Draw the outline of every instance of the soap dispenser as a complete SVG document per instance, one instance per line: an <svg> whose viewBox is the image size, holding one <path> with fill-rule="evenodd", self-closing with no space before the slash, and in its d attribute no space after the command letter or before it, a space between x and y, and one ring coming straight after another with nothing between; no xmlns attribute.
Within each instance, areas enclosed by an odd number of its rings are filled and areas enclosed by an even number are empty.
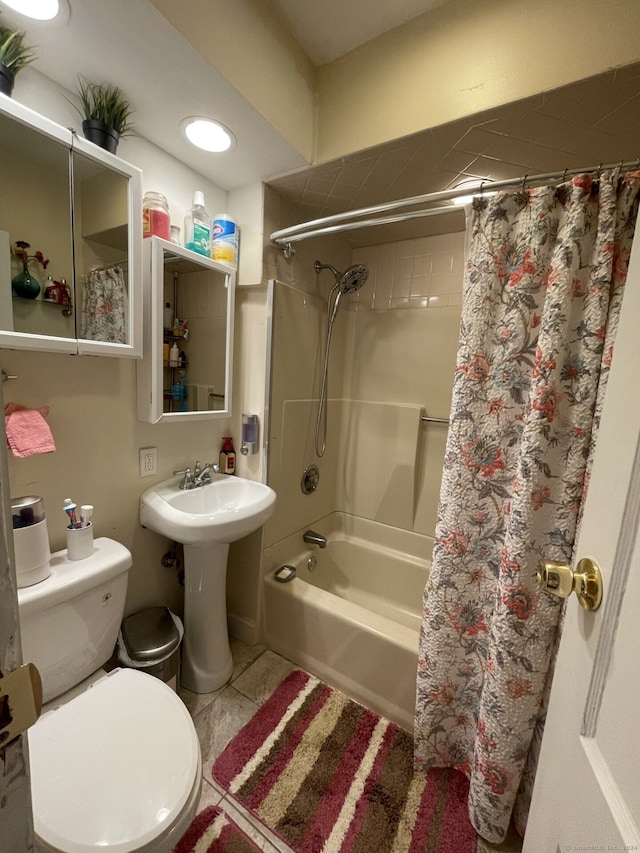
<svg viewBox="0 0 640 853"><path fill-rule="evenodd" d="M228 436L223 438L223 446L220 453L219 462L220 471L224 474L234 474L235 470L236 456L233 446L232 437Z"/></svg>

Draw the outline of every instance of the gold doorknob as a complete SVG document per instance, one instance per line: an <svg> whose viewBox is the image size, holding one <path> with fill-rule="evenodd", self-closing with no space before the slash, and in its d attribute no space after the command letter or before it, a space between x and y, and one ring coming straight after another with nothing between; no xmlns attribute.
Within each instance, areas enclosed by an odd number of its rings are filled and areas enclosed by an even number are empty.
<svg viewBox="0 0 640 853"><path fill-rule="evenodd" d="M559 597L566 598L575 591L580 604L586 611L596 611L601 604L603 591L602 577L598 564L590 558L583 558L578 563L574 572L568 564L554 561L543 561L538 564L537 577L539 587L543 590Z"/></svg>

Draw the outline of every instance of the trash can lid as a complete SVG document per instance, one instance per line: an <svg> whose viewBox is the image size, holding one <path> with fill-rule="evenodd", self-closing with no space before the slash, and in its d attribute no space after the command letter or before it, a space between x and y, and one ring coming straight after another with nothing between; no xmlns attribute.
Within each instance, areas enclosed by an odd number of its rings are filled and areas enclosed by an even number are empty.
<svg viewBox="0 0 640 853"><path fill-rule="evenodd" d="M16 529L31 526L45 520L44 502L42 496L31 495L11 498L11 505L13 528Z"/></svg>
<svg viewBox="0 0 640 853"><path fill-rule="evenodd" d="M180 644L180 634L167 607L153 607L140 611L125 618L122 624L122 637L129 657L135 661L150 661L167 657Z"/></svg>

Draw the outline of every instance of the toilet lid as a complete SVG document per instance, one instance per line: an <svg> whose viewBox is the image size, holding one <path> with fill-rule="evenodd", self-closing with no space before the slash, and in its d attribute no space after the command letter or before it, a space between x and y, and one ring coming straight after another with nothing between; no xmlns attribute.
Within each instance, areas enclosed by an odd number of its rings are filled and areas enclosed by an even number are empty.
<svg viewBox="0 0 640 853"><path fill-rule="evenodd" d="M136 670L120 669L101 679L79 696L42 717L29 731L29 745L35 830L42 840L61 850L78 853L96 848L122 853L143 847L169 830L185 805L200 771L200 753L197 737L188 711L176 693L160 680Z"/></svg>

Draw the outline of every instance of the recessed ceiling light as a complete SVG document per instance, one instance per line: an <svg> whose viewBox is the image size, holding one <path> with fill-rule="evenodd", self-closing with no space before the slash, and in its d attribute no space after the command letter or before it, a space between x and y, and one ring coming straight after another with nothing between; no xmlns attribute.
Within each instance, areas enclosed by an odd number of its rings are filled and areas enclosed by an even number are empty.
<svg viewBox="0 0 640 853"><path fill-rule="evenodd" d="M60 16L69 17L69 7L66 0L1 0L5 5L22 15L38 21L52 21Z"/></svg>
<svg viewBox="0 0 640 853"><path fill-rule="evenodd" d="M235 137L229 130L219 123L204 117L190 117L181 121L181 127L187 139L194 145L206 151L220 153L228 150L235 145Z"/></svg>

